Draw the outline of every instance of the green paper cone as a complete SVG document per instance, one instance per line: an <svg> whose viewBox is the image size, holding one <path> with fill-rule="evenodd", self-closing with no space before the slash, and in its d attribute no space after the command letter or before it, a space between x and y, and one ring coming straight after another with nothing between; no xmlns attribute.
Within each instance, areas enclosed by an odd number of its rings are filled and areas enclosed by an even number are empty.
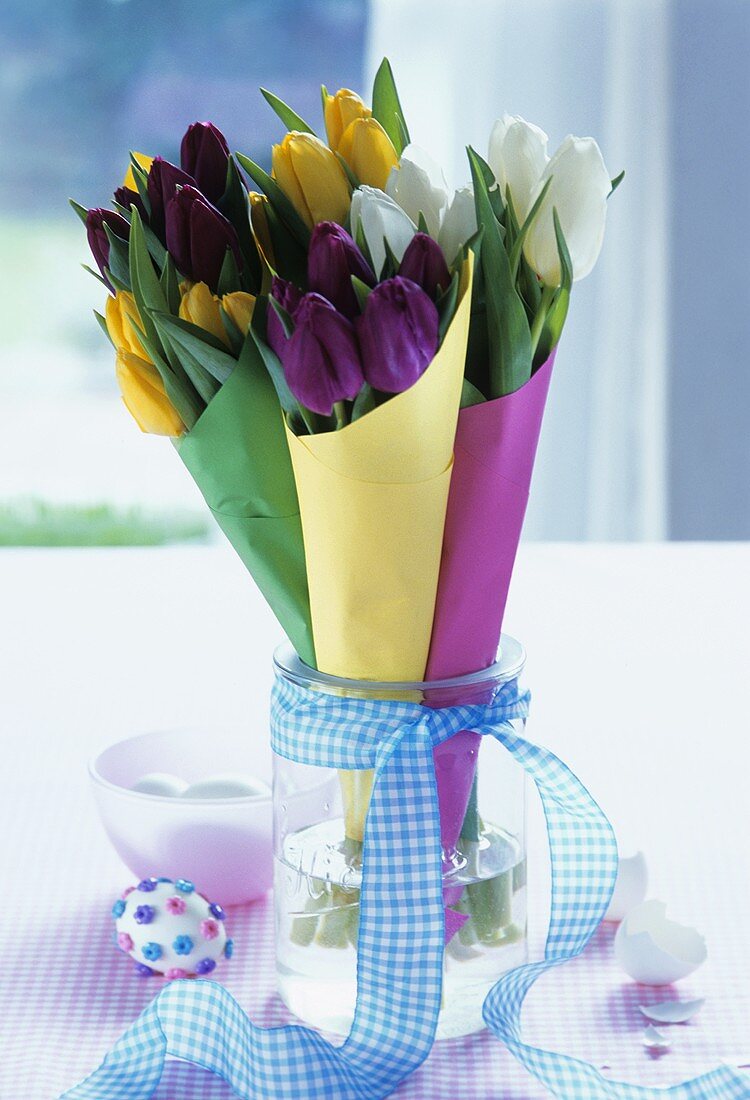
<svg viewBox="0 0 750 1100"><path fill-rule="evenodd" d="M278 400L272 383L251 337L247 339L236 367L187 435L175 442L180 456L202 493L217 522L252 575L299 655L312 668L315 664L303 540L295 483Z"/></svg>

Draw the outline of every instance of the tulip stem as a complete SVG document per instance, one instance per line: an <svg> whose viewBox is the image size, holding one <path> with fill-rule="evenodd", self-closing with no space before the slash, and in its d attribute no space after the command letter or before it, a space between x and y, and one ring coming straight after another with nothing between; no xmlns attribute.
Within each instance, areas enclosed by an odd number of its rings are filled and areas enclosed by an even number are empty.
<svg viewBox="0 0 750 1100"><path fill-rule="evenodd" d="M531 331L531 348L532 360L536 351L547 317L551 305L558 288L544 285L538 310L532 324Z"/></svg>
<svg viewBox="0 0 750 1100"><path fill-rule="evenodd" d="M336 421L336 429L338 430L348 425L348 418L345 404L342 400L334 403L333 410Z"/></svg>

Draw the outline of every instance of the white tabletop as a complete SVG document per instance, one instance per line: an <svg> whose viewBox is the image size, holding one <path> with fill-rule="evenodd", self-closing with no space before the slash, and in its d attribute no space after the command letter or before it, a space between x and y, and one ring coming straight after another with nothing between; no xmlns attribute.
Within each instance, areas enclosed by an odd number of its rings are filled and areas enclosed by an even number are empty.
<svg viewBox="0 0 750 1100"><path fill-rule="evenodd" d="M737 989L747 985L750 953L731 958L739 938L724 935L727 925L747 927L750 820L747 778L750 773L750 648L747 625L750 566L749 545L526 545L521 548L505 626L528 648L527 680L534 696L527 736L552 748L583 780L613 821L623 852L644 849L651 872L650 894L667 902L671 915L697 927L707 936L710 968L738 977ZM8 550L0 552L0 719L4 781L32 785L41 770L58 778L60 791L83 801L93 830L99 829L86 789L86 759L108 743L136 731L192 725L244 727L260 755L268 755L267 698L271 680L271 652L282 633L238 559L224 546L138 550ZM26 821L0 849L3 874L19 882L37 866L50 830L55 829L55 850L65 852L66 815L51 804L49 820ZM531 852L544 850L538 811L532 813Z"/></svg>

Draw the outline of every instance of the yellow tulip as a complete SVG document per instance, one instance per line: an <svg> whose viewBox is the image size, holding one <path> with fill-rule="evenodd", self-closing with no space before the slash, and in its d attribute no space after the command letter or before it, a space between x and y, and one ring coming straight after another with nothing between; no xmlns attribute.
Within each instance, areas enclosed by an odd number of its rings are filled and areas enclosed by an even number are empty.
<svg viewBox="0 0 750 1100"><path fill-rule="evenodd" d="M272 155L273 174L279 185L310 229L319 222L329 220L343 224L348 214L350 203L350 187L344 170L333 152L320 139L310 134L293 131L286 134L281 144L273 146Z"/></svg>
<svg viewBox="0 0 750 1100"><path fill-rule="evenodd" d="M142 153L134 152L133 156L136 161L144 170L148 174L154 158ZM137 187L133 170L132 164L129 165L123 181L123 186L137 192Z"/></svg>
<svg viewBox="0 0 750 1100"><path fill-rule="evenodd" d="M213 335L230 348L230 342L221 315L222 307L242 335L246 334L251 321L256 298L248 293L239 291L224 295L221 299L212 294L207 284L201 282L193 285L186 283L181 286L182 296L179 309L179 316Z"/></svg>
<svg viewBox="0 0 750 1100"><path fill-rule="evenodd" d="M140 316L132 293L120 290L113 296L108 296L105 308L105 319L109 335L116 349L126 351L150 362L149 357L142 345L138 336L136 326L140 326Z"/></svg>
<svg viewBox="0 0 750 1100"><path fill-rule="evenodd" d="M343 134L337 150L361 183L384 190L391 169L398 164L398 155L389 137L378 121L372 118L358 118L349 124Z"/></svg>
<svg viewBox="0 0 750 1100"><path fill-rule="evenodd" d="M181 435L185 430L185 426L167 396L159 373L154 365L119 347L116 360L116 375L123 402L143 432L172 437Z"/></svg>
<svg viewBox="0 0 750 1100"><path fill-rule="evenodd" d="M185 284L179 308L179 317L210 333L229 347L229 342L221 316L219 299L211 291L207 284L202 281L193 285Z"/></svg>
<svg viewBox="0 0 750 1100"><path fill-rule="evenodd" d="M256 299L254 295L244 292L234 292L223 296L221 304L224 310L244 338L251 324Z"/></svg>
<svg viewBox="0 0 750 1100"><path fill-rule="evenodd" d="M324 103L324 114L326 130L329 144L334 151L339 151L339 144L344 133L353 120L371 117L371 111L356 93L348 89L341 89L334 95L325 94Z"/></svg>

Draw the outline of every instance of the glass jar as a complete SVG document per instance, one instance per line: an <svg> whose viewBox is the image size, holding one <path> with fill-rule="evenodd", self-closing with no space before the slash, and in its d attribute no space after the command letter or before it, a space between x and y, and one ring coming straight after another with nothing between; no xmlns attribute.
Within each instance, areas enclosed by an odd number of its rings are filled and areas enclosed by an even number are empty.
<svg viewBox="0 0 750 1100"><path fill-rule="evenodd" d="M526 924L525 772L494 738L460 733L435 750L443 845L444 904L459 916L449 922L456 930L445 946L443 997L436 1038L463 1036L482 1029L482 1004L487 993L503 973L527 960ZM305 1023L335 1034L348 1035L355 1010L360 889L362 878L362 845L345 823L351 819L352 790L367 798L367 772L344 772L297 763L274 755L274 887L278 989L286 1006ZM317 672L304 664L289 645L281 646L273 656L277 674L310 691L377 700L410 699L435 708L490 701L501 685L520 677L526 657L521 645L503 634L497 664L477 673L443 681L386 684L342 679ZM448 818L456 816L456 792L460 800L459 829ZM522 733L524 722L519 719L512 723Z"/></svg>

